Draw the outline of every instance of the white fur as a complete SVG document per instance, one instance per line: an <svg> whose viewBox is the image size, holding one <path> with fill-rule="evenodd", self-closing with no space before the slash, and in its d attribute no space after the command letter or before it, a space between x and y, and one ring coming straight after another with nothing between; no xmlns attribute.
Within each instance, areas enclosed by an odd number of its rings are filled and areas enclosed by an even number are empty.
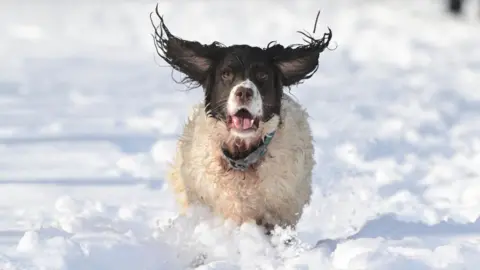
<svg viewBox="0 0 480 270"><path fill-rule="evenodd" d="M238 138L246 140L250 140L253 136L254 137L257 132L254 130L246 130L238 131L234 129L231 129L230 131L232 135Z"/></svg>
<svg viewBox="0 0 480 270"><path fill-rule="evenodd" d="M236 85L231 89L227 103L227 112L230 114L235 114L239 110L243 108L247 109L254 117L261 117L263 113L263 109L262 98L260 93L257 87L251 80L248 79ZM245 106L238 104L235 95L236 92L239 87L242 87L252 89L253 93L252 100Z"/></svg>
<svg viewBox="0 0 480 270"><path fill-rule="evenodd" d="M279 117L275 116L265 124L261 121L257 136L262 136L276 129L276 133L268 147L268 152L255 169L250 169L245 172L227 169L221 156L221 146L223 142L230 140L232 135L228 132L225 123L205 116L203 103L195 106L193 111L185 126L183 134L178 142L176 155L167 179L184 211L191 204L201 204L208 207L216 214L226 219L230 219L239 224L261 220L272 225L289 226L295 226L302 215L304 206L309 203L311 194L311 177L314 164L314 150L310 128L307 120L308 116L298 103L285 95L282 100L282 106L281 113L282 123L279 127Z"/></svg>

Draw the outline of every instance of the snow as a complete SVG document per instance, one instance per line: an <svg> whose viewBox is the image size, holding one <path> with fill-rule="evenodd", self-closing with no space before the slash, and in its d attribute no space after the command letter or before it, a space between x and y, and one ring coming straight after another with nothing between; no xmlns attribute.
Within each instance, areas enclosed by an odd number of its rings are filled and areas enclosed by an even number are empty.
<svg viewBox="0 0 480 270"><path fill-rule="evenodd" d="M241 43L263 46L272 40L287 44L302 41L296 30L312 30L317 9L322 9L317 33L331 26L335 49L322 54L319 72L291 93L308 109L315 140L317 166L314 171L314 193L296 232L279 231L270 242L252 225L236 227L201 208L194 208L185 216L180 216L171 191L163 181L167 163L173 158L175 143L192 105L202 99L201 89L186 91L171 79L172 72L154 53L149 15L157 3L153 0L87 1L7 1L0 3L0 186L0 270L49 269L100 269L104 270L157 269L186 269L196 263L198 269L477 269L480 261L480 130L477 124L480 119L480 49L479 20L474 1L468 2L467 15L461 18L450 17L444 11L443 1L432 0L346 1L249 1L159 1L160 8L171 31L182 37L207 43L218 40L226 44ZM291 246L282 245L282 240L293 233L300 240ZM319 248L310 249L318 240L325 240Z"/></svg>

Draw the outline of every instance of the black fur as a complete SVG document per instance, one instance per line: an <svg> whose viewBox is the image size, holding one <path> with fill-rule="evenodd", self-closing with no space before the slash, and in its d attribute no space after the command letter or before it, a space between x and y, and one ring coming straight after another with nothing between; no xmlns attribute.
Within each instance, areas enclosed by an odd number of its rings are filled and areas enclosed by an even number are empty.
<svg viewBox="0 0 480 270"><path fill-rule="evenodd" d="M464 1L465 0L448 0L448 8L451 13L456 14L461 14L462 12Z"/></svg>
<svg viewBox="0 0 480 270"><path fill-rule="evenodd" d="M319 55L327 48L332 37L331 29L319 40L304 32L300 32L304 37L305 44L298 44L285 47L279 44L271 42L264 48L242 45L226 46L218 42L207 45L194 41L187 41L173 35L165 25L163 17L159 14L157 5L155 12L160 20L160 25L156 27L151 17L152 24L155 30L153 37L158 55L176 70L186 75L180 83L191 83L193 88L201 86L204 88L206 109L207 114L225 122L226 116L225 107L230 91L234 85L246 79L250 79L256 85L262 96L263 104L263 121L267 121L271 117L280 113L281 98L283 94L283 88L298 84L312 76L317 71Z"/></svg>

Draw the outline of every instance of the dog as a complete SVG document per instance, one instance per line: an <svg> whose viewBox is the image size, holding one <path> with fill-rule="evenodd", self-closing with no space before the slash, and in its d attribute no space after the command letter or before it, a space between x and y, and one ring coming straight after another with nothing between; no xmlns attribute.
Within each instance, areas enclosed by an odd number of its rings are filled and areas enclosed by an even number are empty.
<svg viewBox="0 0 480 270"><path fill-rule="evenodd" d="M184 127L183 132L177 143L176 154L167 173L167 181L184 213L192 205L202 205L207 207L215 214L237 224L254 223L265 229L267 234L277 227L295 229L305 206L309 204L312 191L312 170L315 165L313 139L308 121L308 114L304 108L285 93L284 89L300 83L314 75L318 68L320 54L327 48L332 37L331 29L319 40L302 31L306 44L285 47L272 41L264 48L246 45L226 46L218 42L207 44L182 39L172 34L165 24L163 17L158 13L158 4L155 13L161 22L157 26L150 17L155 31L153 35L155 47L159 56L172 67L186 76L180 83L191 83L192 88L203 87L204 100L195 105Z"/></svg>

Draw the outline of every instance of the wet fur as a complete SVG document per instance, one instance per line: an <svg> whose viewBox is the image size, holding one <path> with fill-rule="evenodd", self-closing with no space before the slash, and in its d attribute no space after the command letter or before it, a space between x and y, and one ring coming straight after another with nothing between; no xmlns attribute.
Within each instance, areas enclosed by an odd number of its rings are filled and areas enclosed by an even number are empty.
<svg viewBox="0 0 480 270"><path fill-rule="evenodd" d="M207 45L194 41L184 40L173 35L164 23L157 6L156 14L160 20L160 26L153 24L155 32L153 36L158 55L171 66L185 75L183 83L203 87L205 100L195 106L178 141L176 154L167 177L168 182L183 210L194 204L208 206L215 214L240 224L250 222L264 226L268 231L275 226L288 227L295 227L302 215L303 209L310 201L312 171L314 164L314 151L307 113L300 105L284 93L284 88L299 84L312 76L317 70L319 56L328 46L332 36L331 30L320 39L315 39L311 35L301 32L306 43L284 46L271 42L264 48L241 45L224 46L218 42ZM229 130L226 119L231 116L226 105L232 106L229 96L237 89L236 85L247 80L252 81L262 99L256 101L262 106L258 129L247 136L236 137L236 132ZM233 170L221 154L223 145L233 157L245 157L260 143L264 136L273 131L277 131L267 148L267 154L245 171Z"/></svg>
<svg viewBox="0 0 480 270"><path fill-rule="evenodd" d="M239 224L246 222L254 222L266 226L271 225L290 226L294 227L301 216L305 205L309 203L311 194L311 175L314 164L314 151L310 128L307 120L308 116L301 106L285 94L282 99L281 117L283 121L269 146L268 154L258 166L245 172L230 170L226 165L221 155L220 143L231 139L223 123L205 116L203 104L197 105L189 118L182 135L177 144L177 154L167 178L169 184L176 194L178 202L185 210L189 205L198 203L208 206L216 213ZM274 118L261 127L261 133L265 134L276 128L278 118Z"/></svg>

